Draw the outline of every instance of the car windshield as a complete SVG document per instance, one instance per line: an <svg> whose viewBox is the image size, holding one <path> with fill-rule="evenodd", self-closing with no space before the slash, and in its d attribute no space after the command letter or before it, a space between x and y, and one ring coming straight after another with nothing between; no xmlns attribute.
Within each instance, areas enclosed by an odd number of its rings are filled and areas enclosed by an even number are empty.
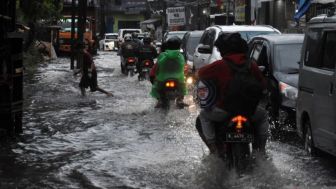
<svg viewBox="0 0 336 189"><path fill-rule="evenodd" d="M197 37L190 37L188 41L187 42L186 48L187 52L189 55L193 55L195 51L196 47L199 43L201 36Z"/></svg>
<svg viewBox="0 0 336 189"><path fill-rule="evenodd" d="M117 39L117 35L106 35L105 38L108 39Z"/></svg>
<svg viewBox="0 0 336 189"><path fill-rule="evenodd" d="M140 33L140 31L136 30L126 30L123 32L123 36L124 38L125 34Z"/></svg>
<svg viewBox="0 0 336 189"><path fill-rule="evenodd" d="M168 33L166 37L166 41L171 38L171 37L176 36L180 38L182 40L185 34L186 33L179 32L177 33Z"/></svg>
<svg viewBox="0 0 336 189"><path fill-rule="evenodd" d="M243 38L247 41L251 39L253 37L259 35L264 35L275 34L279 34L278 32L274 31L240 31L239 33L241 34L242 38Z"/></svg>
<svg viewBox="0 0 336 189"><path fill-rule="evenodd" d="M302 44L300 43L296 44L281 44L275 45L274 49L275 55L275 64L277 68L279 71L291 74L298 73L299 66L298 62L300 59L301 50Z"/></svg>

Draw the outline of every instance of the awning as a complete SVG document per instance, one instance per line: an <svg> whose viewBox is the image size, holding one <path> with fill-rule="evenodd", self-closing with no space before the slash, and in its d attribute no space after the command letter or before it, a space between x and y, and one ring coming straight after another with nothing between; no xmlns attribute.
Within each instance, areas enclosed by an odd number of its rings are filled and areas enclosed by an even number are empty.
<svg viewBox="0 0 336 189"><path fill-rule="evenodd" d="M313 3L317 3L324 4L333 3L336 1L334 0L313 0L312 4Z"/></svg>
<svg viewBox="0 0 336 189"><path fill-rule="evenodd" d="M312 0L299 0L299 7L297 11L294 16L294 18L296 21L300 21L299 20L308 10L312 2Z"/></svg>
<svg viewBox="0 0 336 189"><path fill-rule="evenodd" d="M143 24L152 24L156 22L160 21L160 19L156 18L152 19L149 19L142 22L140 23Z"/></svg>

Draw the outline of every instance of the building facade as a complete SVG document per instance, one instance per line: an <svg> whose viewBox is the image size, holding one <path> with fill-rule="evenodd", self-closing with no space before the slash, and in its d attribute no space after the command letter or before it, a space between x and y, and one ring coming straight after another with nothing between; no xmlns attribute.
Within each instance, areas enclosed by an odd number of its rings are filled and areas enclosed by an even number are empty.
<svg viewBox="0 0 336 189"><path fill-rule="evenodd" d="M100 7L100 11L101 17L99 25L105 28L105 32L108 33L118 32L119 29L126 28L140 28L140 23L147 18L149 14L146 12L147 8L147 1L145 0L101 0Z"/></svg>

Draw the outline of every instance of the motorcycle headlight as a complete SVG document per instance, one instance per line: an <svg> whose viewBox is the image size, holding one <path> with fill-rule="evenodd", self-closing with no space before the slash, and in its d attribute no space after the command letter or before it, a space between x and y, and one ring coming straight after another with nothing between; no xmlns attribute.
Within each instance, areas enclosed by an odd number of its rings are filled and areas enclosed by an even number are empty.
<svg viewBox="0 0 336 189"><path fill-rule="evenodd" d="M186 82L186 83L190 85L193 84L193 78L191 77L187 77Z"/></svg>
<svg viewBox="0 0 336 189"><path fill-rule="evenodd" d="M296 100L298 96L298 89L285 83L281 82L279 82L279 85L280 93L284 96L292 100Z"/></svg>

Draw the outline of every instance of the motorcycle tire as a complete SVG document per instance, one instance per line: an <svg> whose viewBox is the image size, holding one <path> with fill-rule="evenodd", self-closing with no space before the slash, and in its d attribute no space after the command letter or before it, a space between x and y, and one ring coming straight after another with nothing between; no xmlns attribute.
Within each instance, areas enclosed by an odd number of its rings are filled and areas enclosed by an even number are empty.
<svg viewBox="0 0 336 189"><path fill-rule="evenodd" d="M250 153L249 146L247 143L241 144L243 143L232 143L228 155L227 153L228 167L231 169L235 169L240 172L246 169L249 163Z"/></svg>
<svg viewBox="0 0 336 189"><path fill-rule="evenodd" d="M146 72L144 79L148 81L150 80L150 77L148 72Z"/></svg>
<svg viewBox="0 0 336 189"><path fill-rule="evenodd" d="M134 76L134 70L130 70L129 72L129 76L132 77Z"/></svg>

